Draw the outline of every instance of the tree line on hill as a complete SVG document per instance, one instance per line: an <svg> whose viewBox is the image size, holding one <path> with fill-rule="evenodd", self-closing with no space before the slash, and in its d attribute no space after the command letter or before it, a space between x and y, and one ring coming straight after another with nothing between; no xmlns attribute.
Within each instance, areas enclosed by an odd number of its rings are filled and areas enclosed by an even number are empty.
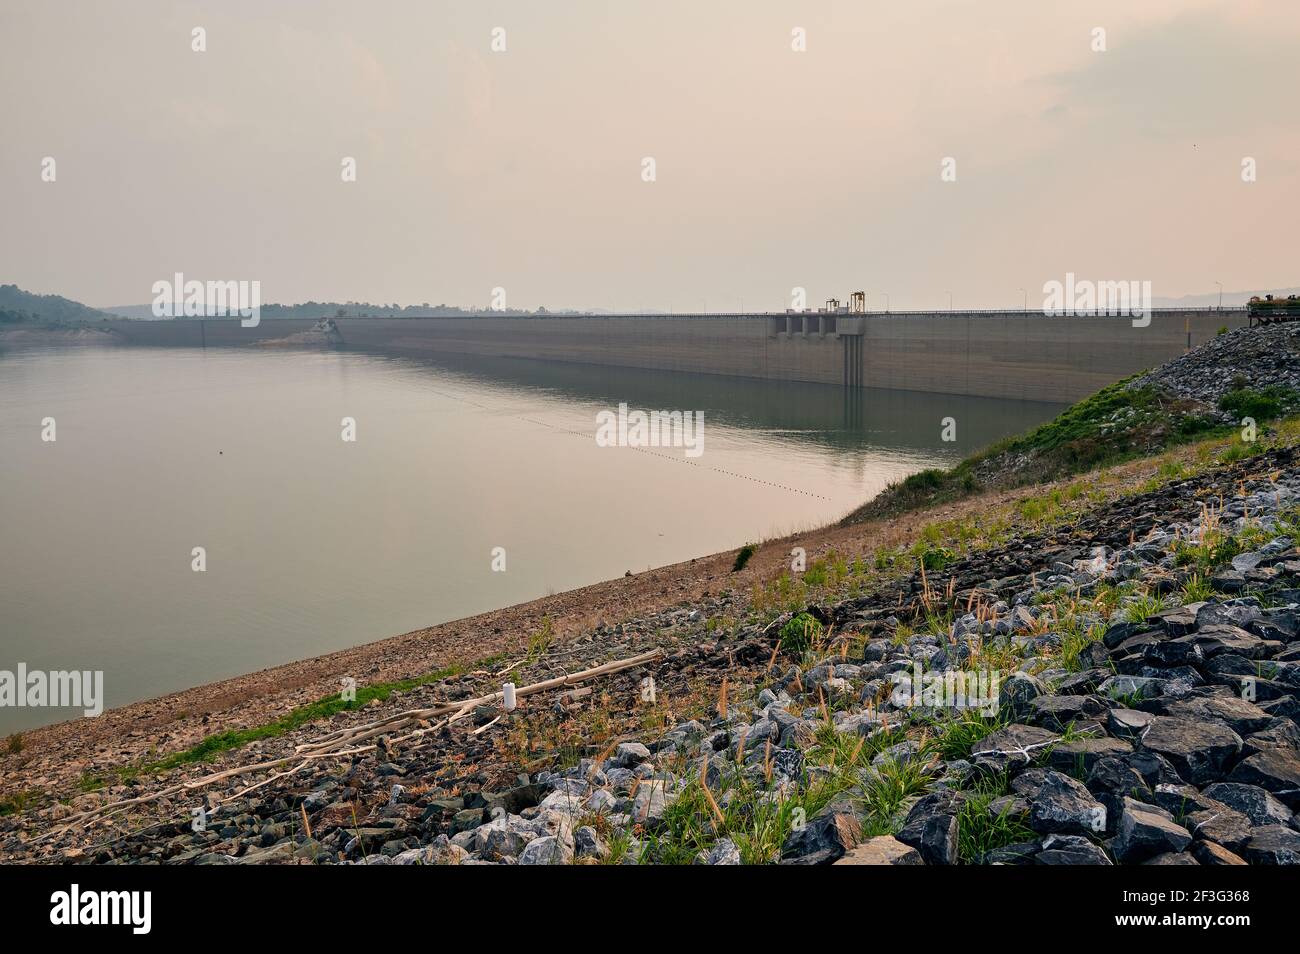
<svg viewBox="0 0 1300 954"><path fill-rule="evenodd" d="M13 284L0 285L0 322L10 324L37 321L58 324L70 324L103 320L114 316L58 295L38 295L24 291Z"/></svg>
<svg viewBox="0 0 1300 954"><path fill-rule="evenodd" d="M263 304L260 309L262 319L310 318L356 318L476 317L486 315L512 317L538 317L579 313L571 310L549 311L543 306L533 311L521 309L489 310L428 303L402 306L395 303L386 305L363 302L308 302L296 304ZM146 304L97 309L57 295L39 295L25 291L12 284L0 285L0 323L13 324L25 322L72 324L122 318L153 320L152 306Z"/></svg>

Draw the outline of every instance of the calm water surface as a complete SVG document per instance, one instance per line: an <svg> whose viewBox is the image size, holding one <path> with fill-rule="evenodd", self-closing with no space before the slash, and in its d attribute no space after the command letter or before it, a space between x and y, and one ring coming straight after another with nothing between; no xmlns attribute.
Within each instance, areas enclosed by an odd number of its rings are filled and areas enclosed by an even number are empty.
<svg viewBox="0 0 1300 954"><path fill-rule="evenodd" d="M126 349L49 350L0 354L0 668L103 670L107 705L117 705L399 633L833 520L908 472L957 460L971 450L1053 416L1061 406L871 390L848 402L838 388L498 359L433 364L354 353ZM691 460L679 449L602 448L595 443L596 414L623 402L634 408L703 411L704 454ZM77 715L69 710L0 708L0 734ZM940 420L957 419L958 442L940 441ZM41 420L56 418L57 441L41 441ZM193 547L206 548L207 572L191 570ZM356 442L341 440L343 417L356 419ZM494 547L505 548L506 572L491 569Z"/></svg>

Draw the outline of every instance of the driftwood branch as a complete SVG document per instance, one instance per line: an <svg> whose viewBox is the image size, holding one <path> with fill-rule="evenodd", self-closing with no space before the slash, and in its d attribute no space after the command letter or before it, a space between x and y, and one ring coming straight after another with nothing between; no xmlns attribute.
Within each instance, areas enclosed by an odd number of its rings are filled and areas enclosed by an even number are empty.
<svg viewBox="0 0 1300 954"><path fill-rule="evenodd" d="M194 780L171 785L154 793L108 804L71 817L61 827L35 840L52 838L78 825L102 821L138 805L201 789L230 778L278 769L296 762L293 768L276 774L214 802L218 804L242 797L255 789L295 774L320 758L342 758L376 751L378 744L356 744L403 730L411 730L389 739L387 744L397 746L421 739L465 717L478 707L503 702L503 692L498 690L473 699L443 703L429 708L407 710L370 722L333 731L312 742L296 745L293 755L223 770ZM654 649L638 655L515 689L517 699L585 682L652 662L662 655L661 649ZM436 724L429 720L447 716Z"/></svg>

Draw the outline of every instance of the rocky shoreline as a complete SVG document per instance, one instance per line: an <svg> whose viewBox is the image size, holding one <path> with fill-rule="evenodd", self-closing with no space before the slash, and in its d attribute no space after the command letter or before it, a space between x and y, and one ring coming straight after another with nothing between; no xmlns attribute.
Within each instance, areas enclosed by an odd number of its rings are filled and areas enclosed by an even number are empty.
<svg viewBox="0 0 1300 954"><path fill-rule="evenodd" d="M746 704L715 709L710 720L681 722L655 738L619 744L605 759L586 759L564 772L539 774L527 791L539 800L518 813L467 804L429 844L388 853L392 861L547 864L606 859L615 841L625 862L672 860L685 831L736 828L743 837L718 836L690 860L708 865L760 860L752 820L820 777L844 776L843 744L820 745L827 735L857 740L844 786L810 817L796 820L779 846L779 861L786 864L1026 864L1300 864L1300 734L1295 721L1300 712L1300 555L1277 517L1300 501L1300 475L1255 482L1233 473L1244 492L1216 500L1213 487L1190 481L1087 520L1085 539L1024 540L928 577L920 572L904 583L913 603L929 588L949 589L955 601L989 608L957 617L947 631L899 638L898 612L878 597L808 610L826 625L865 634L860 655L843 654L806 668L791 664ZM1199 546L1210 532L1197 509L1218 508L1231 531L1259 530L1263 543L1213 570L1214 596L1137 616L1122 602L1109 619L1086 620L1103 634L1082 650L1078 672L1051 665L1030 673L1060 640L1039 597L1061 590L1079 593L1111 581L1143 578L1168 595L1191 577L1177 570L1176 540ZM1024 654L1025 662L1005 681L998 699L1004 723L971 745L966 757L939 758L945 747L906 731L931 716L881 700L889 675L924 663L928 671L947 672L968 664L986 638ZM976 809L1020 836L974 857L963 858L962 830ZM886 815L862 811L890 786L914 786ZM760 662L773 641L755 631L732 650ZM1293 453L1270 459L1269 465L1292 466ZM738 806L751 822L731 820Z"/></svg>
<svg viewBox="0 0 1300 954"><path fill-rule="evenodd" d="M593 631L499 672L473 672L405 693L394 709L475 696L509 678L521 686L656 647L662 659L581 690L561 691L510 712L488 704L417 746L331 760L224 802L249 781L238 779L116 819L117 828L60 825L102 793L2 822L0 848L8 860L109 863L703 863L1300 864L1300 551L1293 543L1300 483L1294 448L1281 447L1092 508L1073 520L959 556L925 557L904 572L873 571L884 583L864 595L785 609L765 621L744 619L754 600L724 594ZM896 701L888 691L895 673L1002 670L994 715ZM223 765L276 757L301 738L255 743ZM192 812L210 806L202 831L193 831ZM158 781L137 779L126 790L140 796ZM211 766L190 766L181 777L199 779Z"/></svg>

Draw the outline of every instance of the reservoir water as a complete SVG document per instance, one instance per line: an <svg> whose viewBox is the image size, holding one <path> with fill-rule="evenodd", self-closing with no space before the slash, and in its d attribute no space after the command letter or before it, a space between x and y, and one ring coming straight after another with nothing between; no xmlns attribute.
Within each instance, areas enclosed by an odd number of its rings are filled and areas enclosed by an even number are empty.
<svg viewBox="0 0 1300 954"><path fill-rule="evenodd" d="M330 651L835 520L895 480L925 467L949 464L983 445L1052 417L1062 406L869 389L847 399L839 388L503 359L420 362L347 352L88 348L0 353L0 670L102 670L108 707ZM598 445L596 416L625 403L632 409L702 412L704 452L692 457L683 448ZM0 734L80 715L77 710L0 707ZM956 420L956 441L942 441L943 418ZM207 569L196 573L194 550L202 547ZM344 440L345 418L353 420L355 440Z"/></svg>

